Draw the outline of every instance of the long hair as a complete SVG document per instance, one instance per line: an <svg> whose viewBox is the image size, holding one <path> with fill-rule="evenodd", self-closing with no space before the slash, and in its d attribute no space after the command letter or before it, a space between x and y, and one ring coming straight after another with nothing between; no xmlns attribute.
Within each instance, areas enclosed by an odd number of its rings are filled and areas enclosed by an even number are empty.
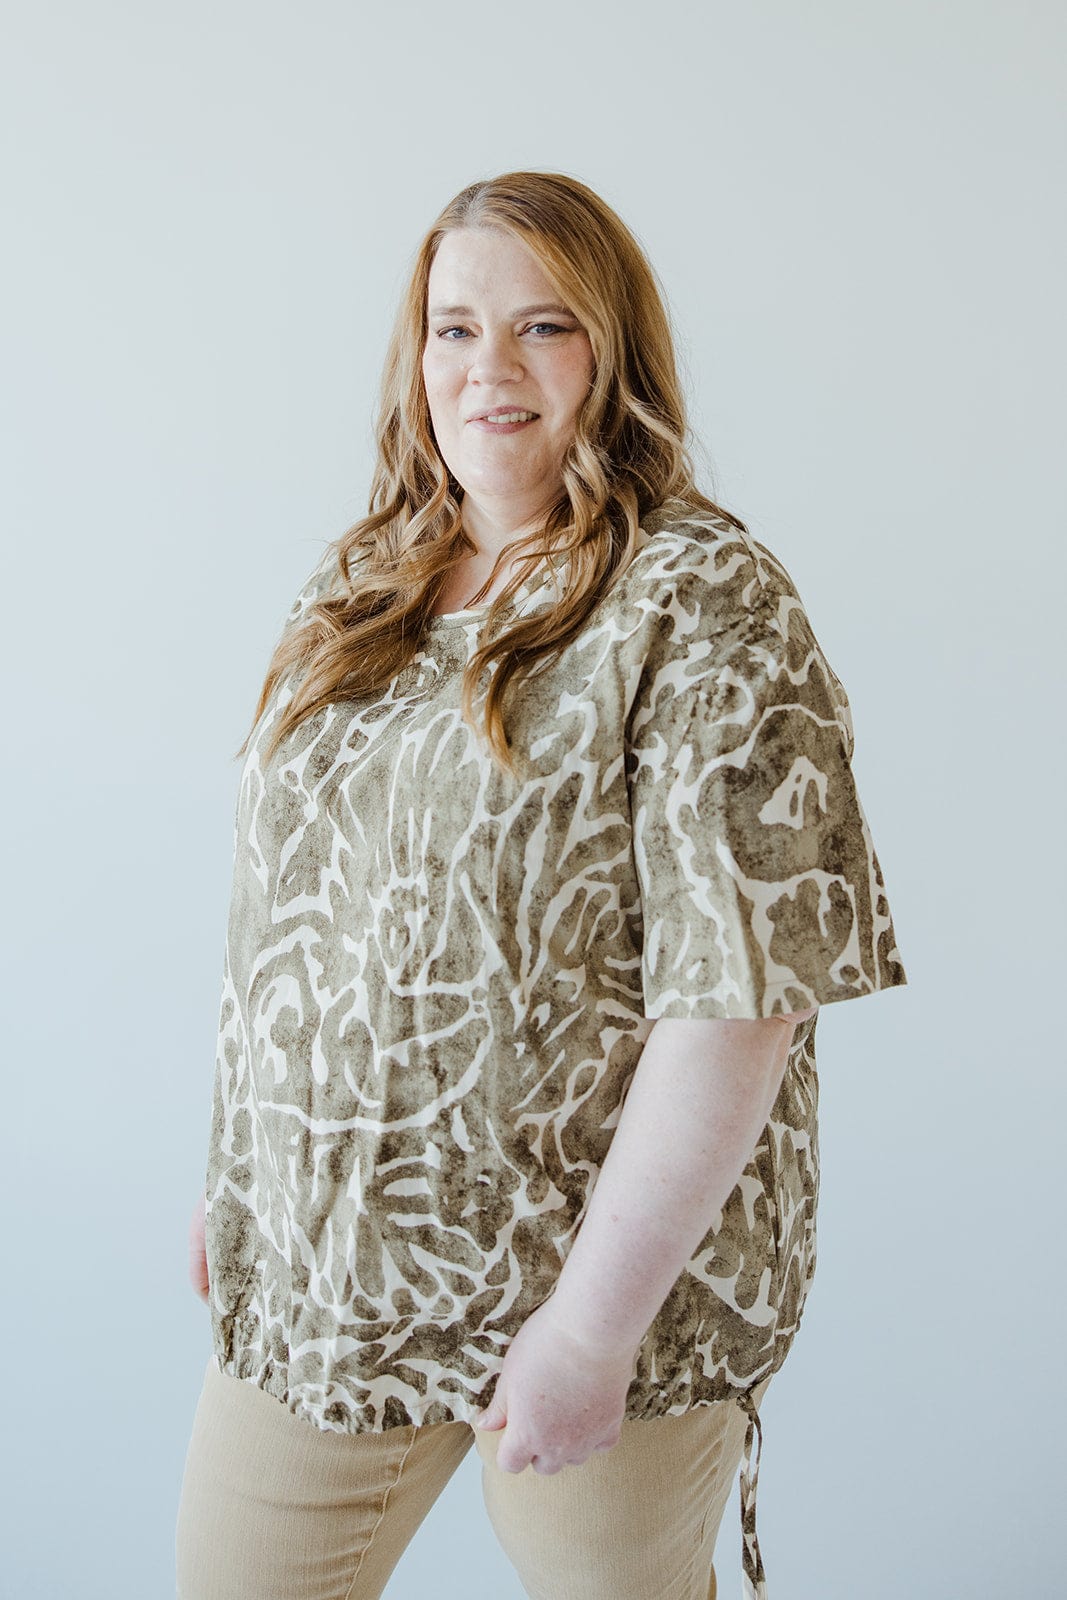
<svg viewBox="0 0 1067 1600"><path fill-rule="evenodd" d="M481 594L510 555L516 570L484 615L478 646L463 670L462 715L471 727L481 674L488 673L483 730L491 757L515 775L502 715L507 687L563 651L633 556L642 518L671 498L747 531L744 524L695 488L687 419L668 315L653 269L636 239L612 208L580 181L564 174L517 170L464 188L441 212L420 245L394 324L383 370L376 435L377 455L367 514L326 547L325 559L333 579L275 645L242 755L274 688L290 669L303 669L270 734L266 760L293 729L328 703L380 693L413 660L448 568L476 547L461 525L462 490L437 450L422 378L429 272L442 238L451 230L478 227L506 231L531 249L556 291L586 330L594 357L594 375L563 462L560 492L536 529L504 547ZM515 591L543 560L562 578L558 603L493 633Z"/></svg>

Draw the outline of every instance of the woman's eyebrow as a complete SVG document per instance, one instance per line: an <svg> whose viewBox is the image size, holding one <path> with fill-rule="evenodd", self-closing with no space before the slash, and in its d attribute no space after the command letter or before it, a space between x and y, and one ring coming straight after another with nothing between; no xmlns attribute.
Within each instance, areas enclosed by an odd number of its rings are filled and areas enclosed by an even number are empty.
<svg viewBox="0 0 1067 1600"><path fill-rule="evenodd" d="M573 315L564 305L547 304L532 305L518 308L511 313L513 319L538 313L549 312L568 316ZM451 316L464 315L469 316L474 314L470 307L461 305L431 307L430 316Z"/></svg>

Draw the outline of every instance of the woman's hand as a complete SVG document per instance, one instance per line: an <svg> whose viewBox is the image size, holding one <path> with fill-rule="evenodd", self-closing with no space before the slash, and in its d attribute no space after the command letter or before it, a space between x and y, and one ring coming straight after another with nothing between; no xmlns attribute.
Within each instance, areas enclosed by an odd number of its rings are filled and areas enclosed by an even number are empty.
<svg viewBox="0 0 1067 1600"><path fill-rule="evenodd" d="M609 1449L619 1441L628 1388L633 1376L637 1350L596 1347L570 1330L550 1297L528 1317L507 1349L491 1403L473 1423L480 1430L505 1429L497 1449L496 1464L502 1470L519 1473L530 1463L538 1473L552 1475L566 1465L580 1465L594 1452Z"/></svg>
<svg viewBox="0 0 1067 1600"><path fill-rule="evenodd" d="M195 1292L206 1302L209 1296L209 1287L205 1243L205 1196L201 1193L191 1220L189 1230L189 1277Z"/></svg>

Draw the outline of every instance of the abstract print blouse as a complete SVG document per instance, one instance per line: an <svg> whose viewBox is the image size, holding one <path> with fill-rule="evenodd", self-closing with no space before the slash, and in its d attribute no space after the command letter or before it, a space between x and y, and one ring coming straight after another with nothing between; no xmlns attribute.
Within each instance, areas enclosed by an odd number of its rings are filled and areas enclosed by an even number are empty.
<svg viewBox="0 0 1067 1600"><path fill-rule="evenodd" d="M207 1234L214 1348L220 1369L257 1385L321 1428L355 1431L473 1418L489 1400L510 1339L551 1291L582 1220L645 1042L657 1017L760 1018L868 995L906 982L880 868L851 770L853 731L847 695L820 648L790 575L766 547L724 520L671 502L644 519L639 551L556 663L508 692L503 715L520 776L501 773L460 715L461 675L487 608L431 618L415 659L380 696L329 704L294 730L268 764L262 746L293 685L283 678L257 724L240 779L207 1183ZM799 1024L774 1110L740 1180L643 1338L627 1398L627 1419L651 1419L748 1392L784 1362L814 1273L818 1181L816 1017ZM526 616L558 599L547 566L526 579L510 606ZM290 626L336 577L328 555L295 600Z"/></svg>

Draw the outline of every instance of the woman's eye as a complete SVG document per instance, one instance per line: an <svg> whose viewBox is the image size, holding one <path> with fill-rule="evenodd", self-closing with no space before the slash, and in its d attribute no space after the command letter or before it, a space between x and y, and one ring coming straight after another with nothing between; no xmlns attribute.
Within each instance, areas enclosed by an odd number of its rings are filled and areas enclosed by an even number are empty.
<svg viewBox="0 0 1067 1600"><path fill-rule="evenodd" d="M548 336L571 331L563 326L547 322L542 322L531 326L529 331L548 330ZM458 326L452 326L439 330L438 336L448 342L458 342L448 337L453 334L466 334L468 330Z"/></svg>

